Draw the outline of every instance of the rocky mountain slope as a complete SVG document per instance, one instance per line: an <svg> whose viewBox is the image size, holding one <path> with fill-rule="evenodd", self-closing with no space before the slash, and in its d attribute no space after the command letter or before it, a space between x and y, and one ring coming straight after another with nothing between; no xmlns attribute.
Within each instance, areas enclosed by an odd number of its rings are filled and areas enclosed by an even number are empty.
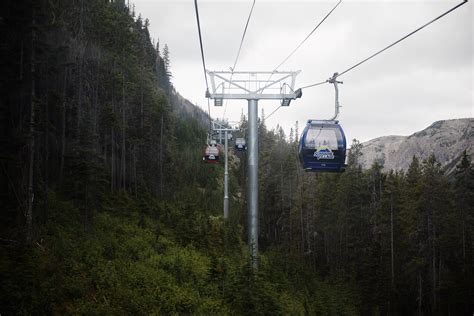
<svg viewBox="0 0 474 316"><path fill-rule="evenodd" d="M474 153L474 118L465 118L463 119L457 119L437 121L425 129L408 136L384 136L362 143L363 147L362 164L364 168L369 168L375 160L384 165L384 169L388 170L392 169L396 170L407 169L414 155L423 160L433 153L441 164L446 167L447 172L451 172L455 167L464 149L472 157Z"/></svg>

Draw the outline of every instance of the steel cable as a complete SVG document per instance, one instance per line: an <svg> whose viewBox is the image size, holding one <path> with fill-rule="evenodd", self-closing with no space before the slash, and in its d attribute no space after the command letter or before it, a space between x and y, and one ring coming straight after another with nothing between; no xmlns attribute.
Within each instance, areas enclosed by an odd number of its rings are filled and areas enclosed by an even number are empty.
<svg viewBox="0 0 474 316"><path fill-rule="evenodd" d="M364 63L373 58L397 44L414 34L433 23L451 12L468 2L468 0L464 0L464 1L435 18L428 22L396 41L375 53L354 65L345 70L333 78L335 79L343 75ZM308 85L300 88L303 89L319 85L328 82L326 81Z"/></svg>
<svg viewBox="0 0 474 316"><path fill-rule="evenodd" d="M242 37L240 43L240 44L237 55L232 68L232 72L230 78L229 89L232 83L233 71L234 73L235 69L238 59L240 55L241 50L246 33L249 23L250 19L252 15L255 4L255 0L253 0L253 3L250 11L247 20ZM226 113L227 105L228 100L226 99L223 116L222 115L222 119L223 121Z"/></svg>
<svg viewBox="0 0 474 316"><path fill-rule="evenodd" d="M279 65L274 68L273 72L276 72L285 62L291 58L294 54L311 36L319 27L331 14L339 5L342 1L343 0L339 0L339 1L326 15L313 29L305 38ZM262 119L267 119L281 108L281 104L269 115ZM265 84L266 85L270 80L273 74L274 73L272 73L267 80ZM260 93L263 93L263 89L262 92ZM323 82L324 83L327 81ZM321 84L323 83L318 83Z"/></svg>
<svg viewBox="0 0 474 316"><path fill-rule="evenodd" d="M203 48L201 31L199 15L198 8L197 0L194 1L195 6L195 10L197 22L199 38L201 54L204 74L206 86L206 94L209 92L207 75L205 63L204 53ZM212 128L212 121L210 109L210 105L209 98L207 98L208 102L209 125L210 131Z"/></svg>

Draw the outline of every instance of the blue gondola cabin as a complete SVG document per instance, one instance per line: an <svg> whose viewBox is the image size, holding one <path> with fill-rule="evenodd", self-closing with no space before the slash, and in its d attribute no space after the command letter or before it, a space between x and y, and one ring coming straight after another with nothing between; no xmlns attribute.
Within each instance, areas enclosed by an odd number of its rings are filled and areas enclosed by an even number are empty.
<svg viewBox="0 0 474 316"><path fill-rule="evenodd" d="M346 148L346 141L343 129L337 121L313 120L308 120L307 124L301 136L299 146L299 158L303 169L307 171L320 172L342 172L345 170Z"/></svg>

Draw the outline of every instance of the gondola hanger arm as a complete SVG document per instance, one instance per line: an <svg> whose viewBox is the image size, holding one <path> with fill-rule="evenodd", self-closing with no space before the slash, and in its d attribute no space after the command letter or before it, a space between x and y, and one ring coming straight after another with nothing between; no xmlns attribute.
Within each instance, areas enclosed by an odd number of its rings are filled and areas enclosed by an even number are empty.
<svg viewBox="0 0 474 316"><path fill-rule="evenodd" d="M335 91L335 112L334 116L330 119L328 120L332 121L335 121L337 118L339 114L340 105L339 101L339 97L338 84L343 84L343 81L338 81L337 78L340 75L337 73L338 72L334 73L332 77L325 81L334 85Z"/></svg>

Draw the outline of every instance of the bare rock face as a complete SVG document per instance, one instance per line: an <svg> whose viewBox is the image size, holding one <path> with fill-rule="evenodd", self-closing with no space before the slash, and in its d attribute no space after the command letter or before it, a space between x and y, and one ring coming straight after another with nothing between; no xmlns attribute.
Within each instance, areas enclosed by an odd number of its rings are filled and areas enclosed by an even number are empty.
<svg viewBox="0 0 474 316"><path fill-rule="evenodd" d="M363 168L369 168L375 160L383 165L385 170L406 170L411 162L414 155L422 160L427 158L433 153L437 159L446 169L448 173L453 171L461 156L463 151L466 150L471 159L474 154L474 118L466 118L464 119L457 119L438 121L421 131L408 136L384 136L362 143L363 147L361 160Z"/></svg>

